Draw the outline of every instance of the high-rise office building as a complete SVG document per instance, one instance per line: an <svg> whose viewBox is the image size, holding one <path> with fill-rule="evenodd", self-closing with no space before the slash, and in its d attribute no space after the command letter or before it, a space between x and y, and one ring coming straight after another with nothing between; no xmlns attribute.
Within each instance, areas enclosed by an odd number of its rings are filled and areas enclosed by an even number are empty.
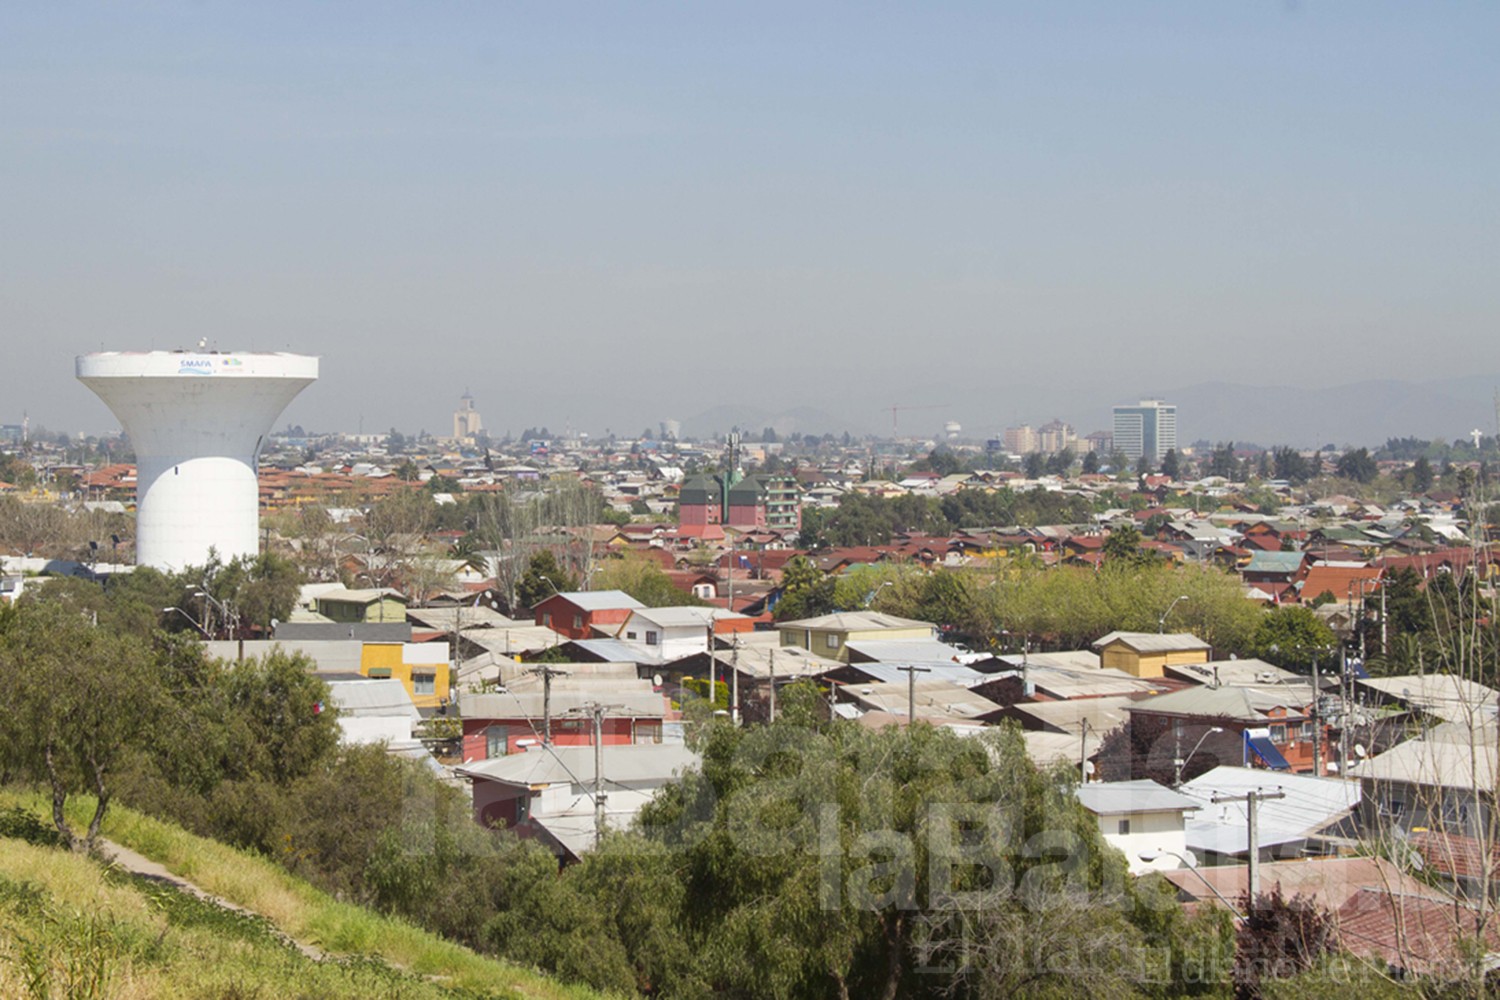
<svg viewBox="0 0 1500 1000"><path fill-rule="evenodd" d="M1166 452L1177 448L1177 414L1175 404L1168 404L1160 400L1148 399L1133 405L1121 405L1113 407L1113 444L1128 460L1135 461L1144 456L1153 464L1159 463Z"/></svg>

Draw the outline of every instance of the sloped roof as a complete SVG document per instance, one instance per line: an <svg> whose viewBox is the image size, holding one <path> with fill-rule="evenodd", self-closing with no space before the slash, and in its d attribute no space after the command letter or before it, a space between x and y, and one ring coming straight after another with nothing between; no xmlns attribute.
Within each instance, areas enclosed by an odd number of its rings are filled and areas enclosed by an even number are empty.
<svg viewBox="0 0 1500 1000"><path fill-rule="evenodd" d="M1256 551L1250 562L1241 572L1248 573L1269 573L1292 574L1300 569L1305 558L1305 553L1300 551Z"/></svg>
<svg viewBox="0 0 1500 1000"><path fill-rule="evenodd" d="M621 590L603 590L601 591L584 591L564 592L553 596L550 600L562 599L581 610L588 612L622 609L633 610L645 609L645 605Z"/></svg>
<svg viewBox="0 0 1500 1000"><path fill-rule="evenodd" d="M420 719L420 715L401 681L394 679L363 679L328 682L331 700L341 714L358 717L383 717L387 716L404 717L414 720Z"/></svg>
<svg viewBox="0 0 1500 1000"><path fill-rule="evenodd" d="M1245 801L1211 802L1214 797L1243 796L1249 791L1283 792L1285 797L1258 801L1257 841L1260 848L1305 839L1347 813L1362 800L1361 785L1356 781L1227 766L1219 766L1182 786L1180 792L1198 801L1203 809L1186 823L1189 848L1226 855L1245 853L1248 849L1248 828Z"/></svg>
<svg viewBox="0 0 1500 1000"><path fill-rule="evenodd" d="M779 630L796 629L808 629L830 631L871 631L883 629L906 629L921 628L936 629L932 623L869 611L853 612L837 612L813 618L782 622L777 625Z"/></svg>
<svg viewBox="0 0 1500 1000"><path fill-rule="evenodd" d="M1092 644L1095 649L1102 649L1114 643L1120 643L1132 650L1139 653L1174 652L1188 650L1207 650L1211 648L1208 643L1189 633L1150 633L1114 631L1100 638Z"/></svg>
<svg viewBox="0 0 1500 1000"><path fill-rule="evenodd" d="M1185 716L1208 717L1255 723L1264 721L1272 709L1287 708L1289 718L1300 718L1300 710L1312 701L1312 689L1310 685L1241 685L1217 687L1196 686L1142 700L1127 708L1131 712L1146 712Z"/></svg>
<svg viewBox="0 0 1500 1000"><path fill-rule="evenodd" d="M462 765L453 769L460 775L520 786L593 782L595 747L589 746L571 746L535 747L522 752ZM682 744L613 745L604 747L601 754L603 775L607 782L644 784L656 782L664 784L700 763L700 756Z"/></svg>
<svg viewBox="0 0 1500 1000"><path fill-rule="evenodd" d="M1203 807L1198 800L1170 789L1150 779L1090 783L1081 785L1075 789L1076 797L1085 808L1098 815L1113 815L1150 812L1182 812L1195 811Z"/></svg>

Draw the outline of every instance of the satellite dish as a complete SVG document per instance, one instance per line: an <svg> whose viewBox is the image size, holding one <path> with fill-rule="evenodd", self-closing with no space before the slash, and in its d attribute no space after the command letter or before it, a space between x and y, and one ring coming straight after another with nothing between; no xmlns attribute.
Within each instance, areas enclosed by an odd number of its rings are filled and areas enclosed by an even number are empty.
<svg viewBox="0 0 1500 1000"><path fill-rule="evenodd" d="M658 673L653 676L653 686L660 688L664 682L662 675Z"/></svg>
<svg viewBox="0 0 1500 1000"><path fill-rule="evenodd" d="M1358 757L1363 758L1367 756L1367 751L1364 745L1357 743L1354 747L1354 751Z"/></svg>
<svg viewBox="0 0 1500 1000"><path fill-rule="evenodd" d="M1085 761L1083 765L1083 773L1088 776L1092 776L1095 772L1096 768L1093 761Z"/></svg>

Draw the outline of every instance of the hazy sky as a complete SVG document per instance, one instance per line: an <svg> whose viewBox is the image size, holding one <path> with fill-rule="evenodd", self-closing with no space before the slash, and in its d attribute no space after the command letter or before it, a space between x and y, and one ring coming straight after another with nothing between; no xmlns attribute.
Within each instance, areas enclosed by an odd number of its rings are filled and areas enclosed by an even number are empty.
<svg viewBox="0 0 1500 1000"><path fill-rule="evenodd" d="M72 376L73 355L93 349L177 348L204 336L221 349L290 349L323 356L323 377L286 415L310 427L447 431L457 398L467 386L492 430L543 424L625 433L722 403L818 407L872 427L888 427L891 402L941 404L975 430L1094 409L1138 395L1211 380L1308 385L1500 370L1500 4L1344 2L856 3L263 2L0 5L0 421L106 431L114 420Z"/></svg>

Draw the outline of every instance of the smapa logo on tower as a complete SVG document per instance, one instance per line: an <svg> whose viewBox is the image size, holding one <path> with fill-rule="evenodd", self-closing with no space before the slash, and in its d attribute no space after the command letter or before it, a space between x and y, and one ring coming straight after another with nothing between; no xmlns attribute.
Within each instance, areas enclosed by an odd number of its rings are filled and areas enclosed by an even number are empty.
<svg viewBox="0 0 1500 1000"><path fill-rule="evenodd" d="M182 359L180 363L179 374L202 375L212 375L214 371L212 360L204 359Z"/></svg>

